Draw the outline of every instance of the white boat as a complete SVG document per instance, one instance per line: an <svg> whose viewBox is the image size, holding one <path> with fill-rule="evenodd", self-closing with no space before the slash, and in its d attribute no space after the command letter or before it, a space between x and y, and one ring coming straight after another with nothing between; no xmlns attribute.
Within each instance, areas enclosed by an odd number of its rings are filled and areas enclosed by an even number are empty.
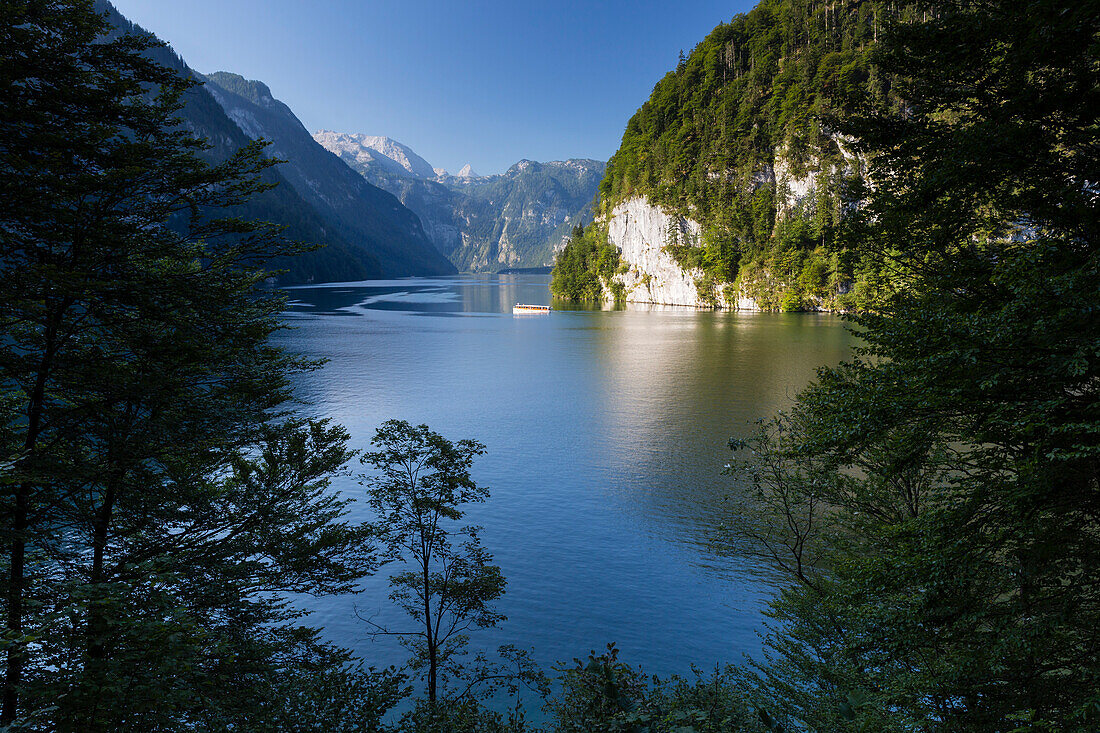
<svg viewBox="0 0 1100 733"><path fill-rule="evenodd" d="M546 305L540 305L520 304L518 303L513 306L513 314L544 313L548 313L552 310L550 306Z"/></svg>

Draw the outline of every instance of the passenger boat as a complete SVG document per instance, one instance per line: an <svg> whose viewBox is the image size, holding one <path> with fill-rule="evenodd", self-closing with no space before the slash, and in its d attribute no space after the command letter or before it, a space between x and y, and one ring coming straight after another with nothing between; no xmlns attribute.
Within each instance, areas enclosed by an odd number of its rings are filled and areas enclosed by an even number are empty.
<svg viewBox="0 0 1100 733"><path fill-rule="evenodd" d="M552 310L550 306L546 305L534 305L517 303L513 307L513 314L542 313L548 313Z"/></svg>

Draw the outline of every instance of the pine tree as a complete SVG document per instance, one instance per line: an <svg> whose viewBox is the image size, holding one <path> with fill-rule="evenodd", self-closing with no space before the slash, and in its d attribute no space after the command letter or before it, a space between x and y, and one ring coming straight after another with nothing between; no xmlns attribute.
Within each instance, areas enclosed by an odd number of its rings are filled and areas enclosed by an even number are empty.
<svg viewBox="0 0 1100 733"><path fill-rule="evenodd" d="M220 166L208 166L198 155L207 147L179 125L180 98L193 83L148 60L149 38L130 34L106 40L107 25L85 0L9 3L0 19L0 353L5 458L9 461L0 526L4 544L4 694L0 724L47 730L149 730L201 724L220 729L262 719L278 703L268 691L310 658L315 668L344 664L340 652L326 652L281 594L346 592L374 563L363 531L343 520L345 503L325 490L329 479L352 456L344 429L285 413L290 375L311 366L268 345L282 300L260 287L269 274L261 263L302 249L269 225L237 220L222 213L264 189L262 144L249 145Z"/></svg>

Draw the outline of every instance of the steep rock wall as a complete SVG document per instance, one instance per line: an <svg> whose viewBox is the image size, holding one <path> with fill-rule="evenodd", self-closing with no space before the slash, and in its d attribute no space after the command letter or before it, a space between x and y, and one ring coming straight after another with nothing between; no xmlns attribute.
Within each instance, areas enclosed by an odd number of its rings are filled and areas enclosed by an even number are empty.
<svg viewBox="0 0 1100 733"><path fill-rule="evenodd" d="M671 243L697 240L701 233L701 224L687 218L669 214L641 197L633 197L615 207L608 222L608 241L618 249L626 271L615 275L612 279L623 286L626 302L749 310L759 310L752 299L740 296L731 286L709 295L700 289L705 274L699 269L682 269L666 248Z"/></svg>

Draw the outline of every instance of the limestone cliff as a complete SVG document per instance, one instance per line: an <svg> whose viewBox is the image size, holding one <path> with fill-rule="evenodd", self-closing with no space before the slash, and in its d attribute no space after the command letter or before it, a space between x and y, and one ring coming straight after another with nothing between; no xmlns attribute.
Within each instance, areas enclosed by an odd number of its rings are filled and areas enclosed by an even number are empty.
<svg viewBox="0 0 1100 733"><path fill-rule="evenodd" d="M903 113L905 102L893 94L893 80L880 74L872 62L880 2L865 0L839 4L798 0L762 0L753 10L717 27L656 84L650 97L630 119L599 187L598 219L607 239L596 244L584 238L557 258L564 266L556 295L592 299L594 277L607 285L601 297L623 296L627 301L770 310L858 309L873 301L880 278L875 263L862 261L859 252L848 250L843 225L868 183L852 142L838 131L851 104L869 105L886 114ZM620 258L611 266L615 248Z"/></svg>
<svg viewBox="0 0 1100 733"><path fill-rule="evenodd" d="M670 243L697 240L701 234L701 225L685 217L667 213L644 198L634 197L618 205L612 212L608 223L608 242L619 250L622 264L626 269L612 277L621 284L625 302L704 307L715 307L757 310L756 304L752 299L740 297L732 285L721 289L708 287L705 273L699 268L683 268L667 248ZM614 289L609 286L605 290L609 302L615 299L611 294Z"/></svg>

